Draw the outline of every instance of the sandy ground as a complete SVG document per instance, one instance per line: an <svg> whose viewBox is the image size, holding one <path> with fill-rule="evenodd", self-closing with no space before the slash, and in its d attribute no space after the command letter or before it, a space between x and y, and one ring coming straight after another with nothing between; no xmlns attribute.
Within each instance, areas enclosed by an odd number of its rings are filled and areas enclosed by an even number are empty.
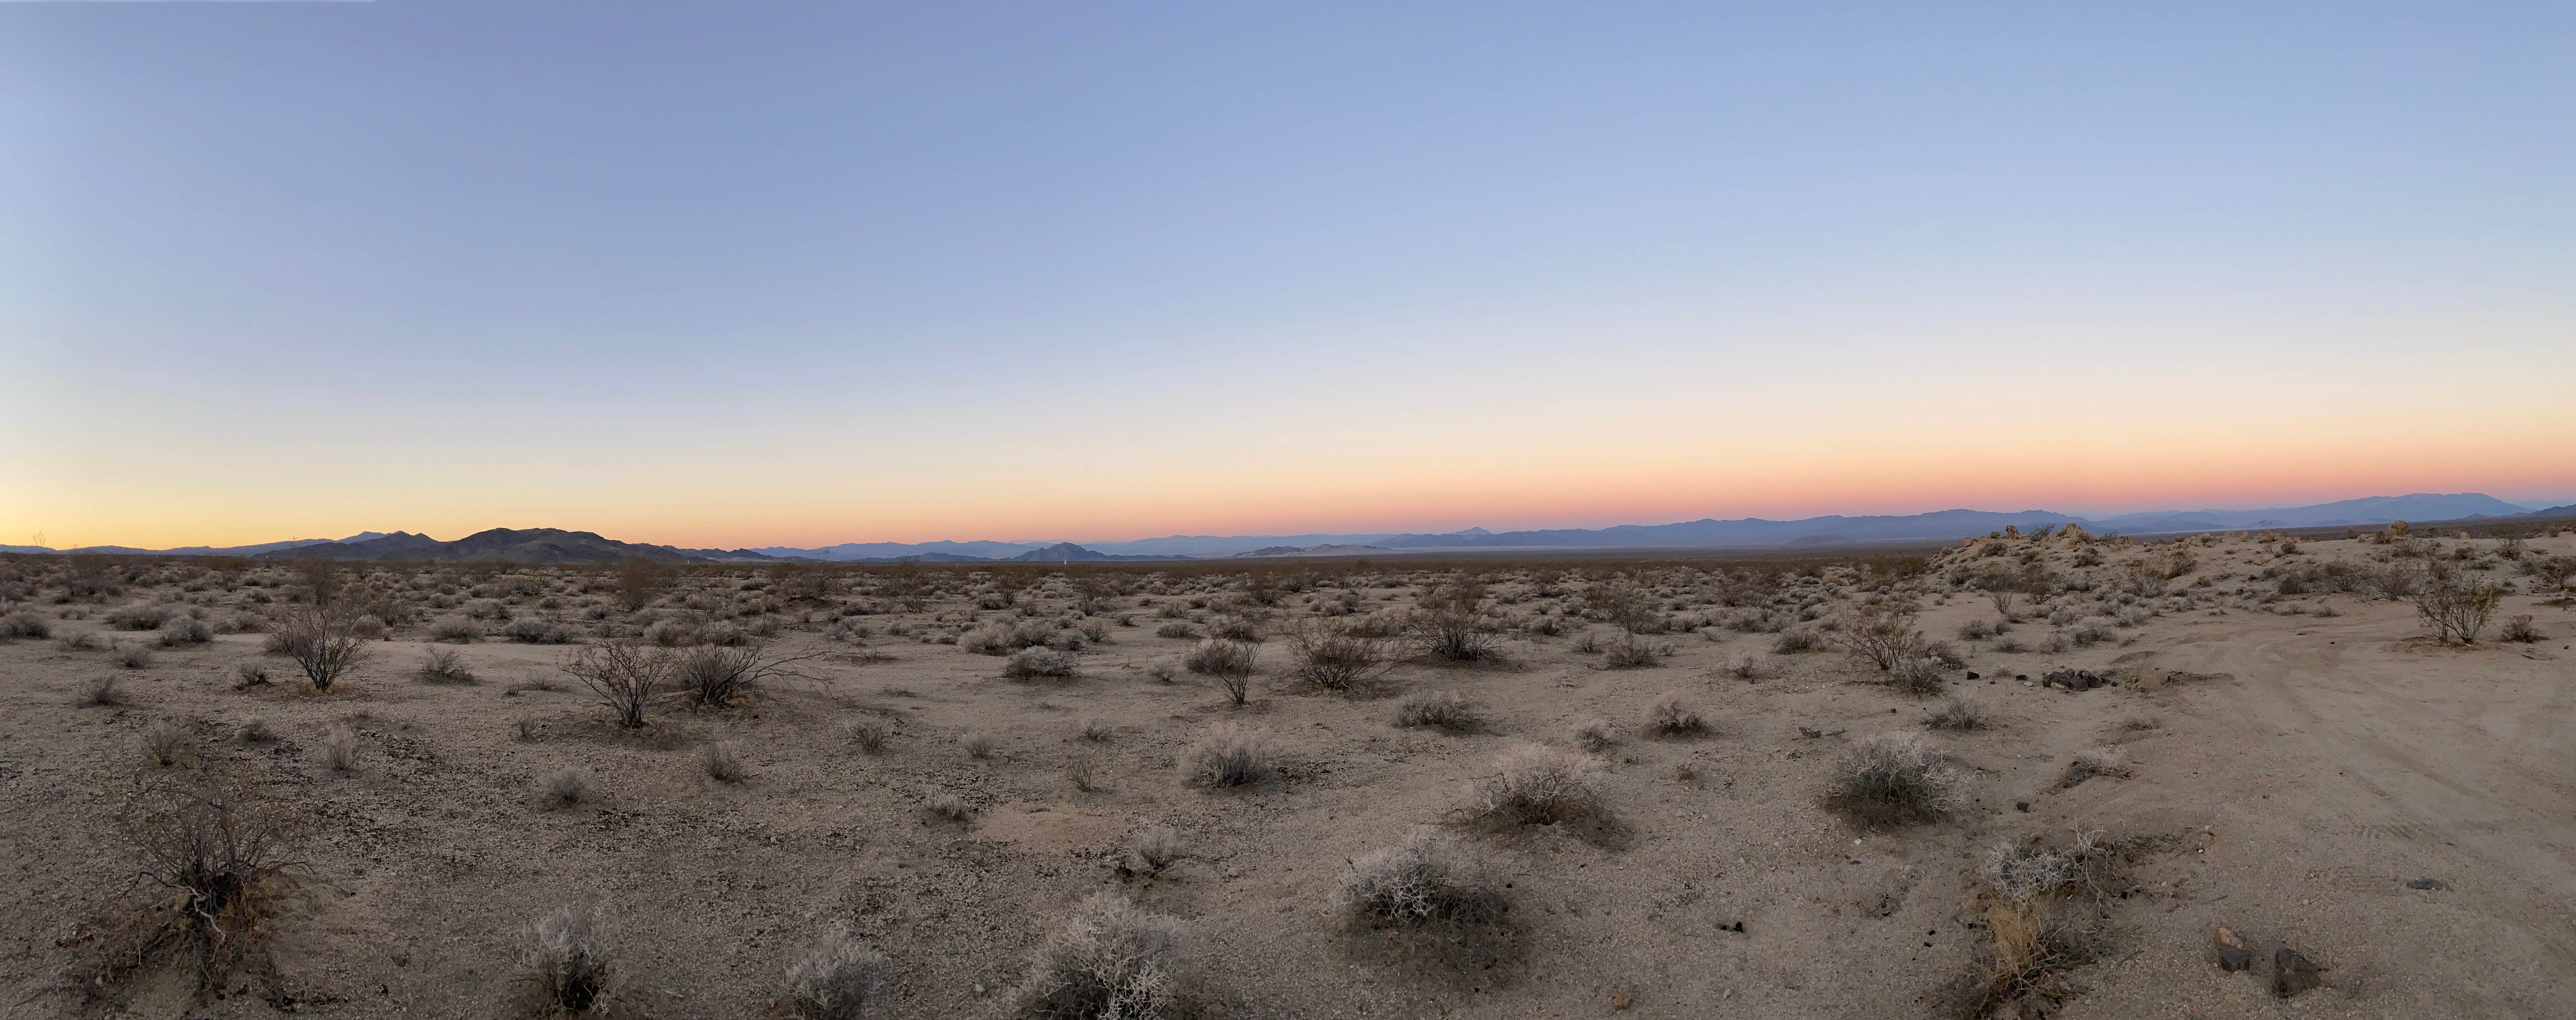
<svg viewBox="0 0 2576 1020"><path fill-rule="evenodd" d="M1778 655L1773 634L1729 631L1719 584L1672 572L1653 591L1697 631L1658 635L1675 653L1658 667L1613 671L1578 644L1619 633L1600 621L1506 640L1506 668L1409 659L1367 696L1323 694L1292 682L1283 641L1266 642L1252 705L1237 708L1201 676L1153 677L1195 642L1155 636L1162 604L1203 598L1214 620L1237 578L1176 576L1112 598L1076 680L1007 681L999 659L891 633L1021 618L975 605L983 579L959 572L919 610L846 617L872 636L828 635L838 604L896 608L861 587L803 606L738 589L761 571L702 572L650 614L779 623L774 649L814 653L815 680L772 683L727 711L658 706L650 739L621 732L557 666L570 648L512 642L427 645L419 622L397 630L358 677L317 695L252 632L163 651L137 670L50 639L0 642L0 831L9 852L0 940L0 1017L493 1016L538 914L564 903L602 902L616 919L626 1012L672 1018L762 1016L786 967L827 931L846 930L889 960L881 1017L1005 1016L1031 950L1083 897L1107 888L1181 920L1190 979L1222 1015L1268 1017L1943 1016L1942 989L1979 968L1981 864L1997 845L2100 831L2129 854L2102 909L2103 957L2071 971L2061 1017L2576 1017L2576 623L2504 560L2473 576L2517 582L2496 619L2531 613L2542 641L2436 645L2407 604L2350 593L2279 597L2264 568L2377 560L2389 546L2315 541L2286 558L2249 539L2216 542L2159 598L2113 599L2124 562L2171 549L2081 546L2054 540L2013 546L2063 577L2099 580L2053 605L2138 615L2100 643L2048 653L2048 611L2024 610L2015 653L1955 633L1996 610L1944 574L2012 558L1956 549L1911 582L1923 629L1967 654L1950 687L1991 707L1996 725L1970 733L1926 730L1927 707L1837 651ZM74 987L94 924L142 896L118 811L137 782L164 772L138 750L141 730L163 718L191 726L190 770L227 769L307 816L295 893L268 927L278 977L197 998L176 966L91 996ZM1563 744L1591 717L1618 725L1602 792L1623 833L1449 831L1509 878L1522 947L1497 967L1465 971L1375 952L1340 931L1329 894L1353 858L1455 817L1471 785L1514 742ZM1888 730L1923 733L1968 774L1960 810L1932 825L1868 830L1819 802L1851 741ZM107 609L158 600L219 619L257 607L233 574L185 592L185 566L130 582L104 604L54 601L45 561L17 561L18 596L61 637L106 630ZM1209 725L1230 719L1270 732L1285 778L1245 792L1187 785L1176 761ZM1485 707L1487 731L1459 736L1391 724L1406 692L1455 687ZM1780 613L1834 619L1879 580L1838 568L1764 593ZM1493 613L1561 611L1600 577L1544 578L1498 563ZM536 587L509 609L596 631L577 569L517 571ZM1148 880L1118 874L1121 840L1151 824L1179 829L1198 856ZM1705 737L1661 740L1642 732L1649 703L1681 691L1716 723ZM2270 994L2268 960L2285 945L2324 965L2325 987L2288 1000ZM1377 564L1362 611L1404 609L1435 579ZM2104 745L2125 751L2131 773L2059 786L2070 755ZM479 684L427 685L409 675L429 647L458 650ZM549 807L539 783L566 765L597 775L591 804ZM2209 944L2218 924L2241 931L2263 967L2222 974ZM1077 595L1059 578L1019 594L1038 620L1064 616ZM324 767L324 732L346 722L361 736L356 772ZM747 779L711 780L696 756L715 740L741 747ZM860 754L844 727L880 712L898 727L884 754ZM2069 694L2037 683L2064 666L2125 678L2118 686ZM963 826L925 815L933 791L959 794L975 813ZM227 739L251 715L285 738L261 747ZM288 679L244 692L232 680L246 659ZM124 703L82 705L85 684L112 673ZM2531 540L2528 556L2576 554L2573 536ZM415 594L478 583L432 568ZM1286 594L1282 620L1341 588ZM969 732L998 742L983 761L960 749ZM1765 664L1750 682L1723 668L1750 654ZM1077 790L1067 768L1085 760L1099 789ZM1114 728L1105 742L1076 734L1085 718Z"/></svg>

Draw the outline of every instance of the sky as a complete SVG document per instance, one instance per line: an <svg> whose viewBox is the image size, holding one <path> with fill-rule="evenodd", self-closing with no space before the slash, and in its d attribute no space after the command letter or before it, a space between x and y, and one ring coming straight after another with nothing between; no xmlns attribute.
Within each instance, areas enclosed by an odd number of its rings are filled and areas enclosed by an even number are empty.
<svg viewBox="0 0 2576 1020"><path fill-rule="evenodd" d="M2576 5L2536 4L1270 4L380 3L0 3L0 544L225 545L400 528L448 539L488 527L561 527L678 546L1546 527L1967 508L2105 514L2156 508L2277 506L2419 491L2480 491L2533 506L2576 501Z"/></svg>

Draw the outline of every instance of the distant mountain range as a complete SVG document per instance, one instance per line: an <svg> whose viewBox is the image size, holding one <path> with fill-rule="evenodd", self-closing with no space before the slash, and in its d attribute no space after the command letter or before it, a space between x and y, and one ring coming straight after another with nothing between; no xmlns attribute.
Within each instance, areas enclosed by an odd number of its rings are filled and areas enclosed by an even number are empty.
<svg viewBox="0 0 2576 1020"><path fill-rule="evenodd" d="M2395 520L2444 521L2521 516L2576 517L2576 503L2535 511L2477 493L2417 493L2284 508L2144 512L2093 519L2043 510L2004 512L1957 509L1910 515L1818 517L1784 521L1750 518L1587 529L1549 529L1495 533L1478 527L1442 534L1325 534L1246 536L1175 536L1120 542L1001 542L851 543L815 548L689 549L615 541L593 533L555 529L490 529L448 543L406 532L367 532L337 540L297 540L259 545L148 550L111 545L60 550L37 546L0 546L0 552L35 553L78 552L143 555L254 556L271 559L416 560L537 563L612 562L635 557L658 562L1127 562L1207 558L1363 555L1373 552L1465 549L1692 548L1835 545L1858 542L1954 539L2003 529L2073 523L2098 533L2148 534L2243 529L2382 525Z"/></svg>

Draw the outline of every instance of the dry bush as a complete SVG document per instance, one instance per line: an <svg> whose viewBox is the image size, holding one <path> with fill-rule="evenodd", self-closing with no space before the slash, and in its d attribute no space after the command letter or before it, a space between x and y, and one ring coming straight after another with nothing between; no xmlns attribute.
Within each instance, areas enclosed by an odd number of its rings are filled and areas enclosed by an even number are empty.
<svg viewBox="0 0 2576 1020"><path fill-rule="evenodd" d="M746 778L747 773L738 748L732 741L716 741L705 746L700 750L699 761L701 769L709 777L723 783L739 783Z"/></svg>
<svg viewBox="0 0 2576 1020"><path fill-rule="evenodd" d="M470 685L478 682L477 676L463 664L461 656L457 652L432 649L426 652L422 664L416 671L415 675L420 682L435 684L456 685Z"/></svg>
<svg viewBox="0 0 2576 1020"><path fill-rule="evenodd" d="M188 729L175 721L164 719L149 723L141 732L141 744L147 761L157 767L167 768L177 764L185 751Z"/></svg>
<svg viewBox="0 0 2576 1020"><path fill-rule="evenodd" d="M1177 958L1181 922L1174 918L1144 911L1116 894L1103 891L1082 902L1066 923L1037 947L1026 982L1014 993L1013 1014L1023 1020L1175 1020L1192 1014L1184 999Z"/></svg>
<svg viewBox="0 0 2576 1020"><path fill-rule="evenodd" d="M2076 752L2062 772L2058 784L2060 788L2070 788L2094 777L2126 777L2130 772L2125 755L2116 748L2102 747Z"/></svg>
<svg viewBox="0 0 2576 1020"><path fill-rule="evenodd" d="M91 679L83 684L79 701L80 705L101 707L121 705L125 700L116 675L106 674Z"/></svg>
<svg viewBox="0 0 2576 1020"><path fill-rule="evenodd" d="M130 606L110 612L105 621L114 629L122 631L153 631L162 626L171 616L170 611L161 607L143 606Z"/></svg>
<svg viewBox="0 0 2576 1020"><path fill-rule="evenodd" d="M871 755L882 753L893 734L893 728L887 720L879 718L863 718L850 724L848 731L849 738L863 753Z"/></svg>
<svg viewBox="0 0 2576 1020"><path fill-rule="evenodd" d="M56 639L58 647L67 652L94 651L101 647L95 634L88 632L78 632L68 634Z"/></svg>
<svg viewBox="0 0 2576 1020"><path fill-rule="evenodd" d="M142 861L140 876L176 898L146 913L132 943L116 947L98 980L129 974L172 952L184 953L192 959L199 991L222 984L231 973L265 952L263 922L275 903L291 861L286 857L294 819L245 786L224 776L161 779L143 787L126 806L119 825Z"/></svg>
<svg viewBox="0 0 2576 1020"><path fill-rule="evenodd" d="M1376 850L1352 862L1331 896L1345 930L1392 939L1395 946L1421 952L1463 969L1492 967L1512 908L1505 885L1488 870L1430 829L1417 829L1401 844Z"/></svg>
<svg viewBox="0 0 2576 1020"><path fill-rule="evenodd" d="M2500 639L2507 642L2524 643L2535 643L2543 639L2538 629L2533 625L2534 617L2529 614L2518 614L2509 618L2503 626L2499 635Z"/></svg>
<svg viewBox="0 0 2576 1020"><path fill-rule="evenodd" d="M236 663L235 672L235 690L244 690L267 685L272 681L266 668L258 663L249 661Z"/></svg>
<svg viewBox="0 0 2576 1020"><path fill-rule="evenodd" d="M159 627L157 641L164 647L175 647L194 644L204 644L212 640L212 631L202 620L186 616L173 616Z"/></svg>
<svg viewBox="0 0 2576 1020"><path fill-rule="evenodd" d="M500 635L514 642L536 644L569 644L575 642L576 636L568 627L536 617L530 616L510 621L500 629Z"/></svg>
<svg viewBox="0 0 2576 1020"><path fill-rule="evenodd" d="M473 643L482 633L481 627L468 618L460 615L444 615L434 619L428 624L426 636L433 641L453 643Z"/></svg>
<svg viewBox="0 0 2576 1020"><path fill-rule="evenodd" d="M1952 988L1949 1005L1958 1016L1979 1018L2043 1017L2074 992L2064 973L2099 958L2099 933L2056 918L2052 903L2061 896L2088 891L2097 903L2102 900L2117 856L2094 833L2078 833L2074 850L2062 854L2033 846L2007 845L1988 858L1983 874L1992 894L1981 896L1990 942L1980 948L1977 971Z"/></svg>
<svg viewBox="0 0 2576 1020"><path fill-rule="evenodd" d="M746 692L762 684L784 679L816 679L797 667L821 654L786 655L774 653L766 641L749 640L734 645L704 644L679 654L673 676L680 692L693 706L724 708Z"/></svg>
<svg viewBox="0 0 2576 1020"><path fill-rule="evenodd" d="M1261 620L1243 616L1223 616L1209 623L1209 633L1215 638L1252 644L1262 643L1268 634Z"/></svg>
<svg viewBox="0 0 2576 1020"><path fill-rule="evenodd" d="M536 921L531 932L533 944L522 959L516 1000L507 1012L519 1017L534 1018L574 1017L607 1012L620 983L613 947L609 940L615 928L604 910L596 906L584 910L566 906Z"/></svg>
<svg viewBox="0 0 2576 1020"><path fill-rule="evenodd" d="M271 725L263 717L253 716L244 720L234 731L233 738L239 743L246 745L258 745L276 742L279 738Z"/></svg>
<svg viewBox="0 0 2576 1020"><path fill-rule="evenodd" d="M1535 744L1520 744L1505 751L1496 761L1493 773L1477 783L1467 814L1475 822L1494 827L1541 825L1596 817L1603 811L1599 798L1600 763L1582 754Z"/></svg>
<svg viewBox="0 0 2576 1020"><path fill-rule="evenodd" d="M666 689L677 671L678 657L668 650L623 643L585 646L562 662L559 668L583 684L603 706L615 713L619 727L631 729L644 725L644 712L656 696Z"/></svg>
<svg viewBox="0 0 2576 1020"><path fill-rule="evenodd" d="M1074 734L1078 739L1091 742L1107 742L1115 736L1115 727L1105 720L1097 717L1084 717L1076 722Z"/></svg>
<svg viewBox="0 0 2576 1020"><path fill-rule="evenodd" d="M1396 725L1406 727L1433 727L1455 733L1471 732L1482 728L1485 720L1472 701L1456 689L1417 693L1408 697L1400 705L1395 719Z"/></svg>
<svg viewBox="0 0 2576 1020"><path fill-rule="evenodd" d="M327 732L323 744L323 759L326 766L334 772L356 772L359 749L359 738L354 729L344 724L332 726Z"/></svg>
<svg viewBox="0 0 2576 1020"><path fill-rule="evenodd" d="M1388 638L1363 635L1346 626L1308 617L1287 631L1296 674L1318 687L1342 692L1366 685L1381 676L1394 665L1394 643Z"/></svg>
<svg viewBox="0 0 2576 1020"><path fill-rule="evenodd" d="M1915 628L1916 614L1893 603L1883 603L1860 608L1834 632L1831 640L1854 658L1869 662L1882 671L1891 670L1903 662L1921 657L1924 640L1921 631Z"/></svg>
<svg viewBox="0 0 2576 1020"><path fill-rule="evenodd" d="M933 790L926 795L923 804L924 811L935 819L948 822L961 823L969 821L972 816L971 810L963 799L952 792L941 790Z"/></svg>
<svg viewBox="0 0 2576 1020"><path fill-rule="evenodd" d="M1119 869L1123 875L1151 877L1179 861L1194 855L1185 839L1178 831L1165 826L1152 826L1134 833L1127 841Z"/></svg>
<svg viewBox="0 0 2576 1020"><path fill-rule="evenodd" d="M1974 730L1986 728L1989 724L1988 711L1982 703L1956 695L1947 698L1925 718L1925 724L1931 728L1955 730Z"/></svg>
<svg viewBox="0 0 2576 1020"><path fill-rule="evenodd" d="M318 605L290 615L276 624L267 648L294 661L317 691L323 691L367 659L363 638L356 631L357 619L344 605Z"/></svg>
<svg viewBox="0 0 2576 1020"><path fill-rule="evenodd" d="M1802 628L1781 631L1774 639L1772 650L1778 654L1802 654L1816 651L1823 647L1823 642L1815 632Z"/></svg>
<svg viewBox="0 0 2576 1020"><path fill-rule="evenodd" d="M988 734L980 732L972 732L961 736L960 745L972 759L988 759L997 747L997 740Z"/></svg>
<svg viewBox="0 0 2576 1020"><path fill-rule="evenodd" d="M1405 616L1404 623L1413 640L1427 652L1442 659L1457 662L1487 662L1501 658L1500 636L1483 628L1478 608L1484 593L1481 585L1462 584L1436 590L1424 596L1415 610Z"/></svg>
<svg viewBox="0 0 2576 1020"><path fill-rule="evenodd" d="M1594 718L1578 722L1571 731L1571 739L1586 751L1597 753L1615 745L1620 738L1615 726L1605 719Z"/></svg>
<svg viewBox="0 0 2576 1020"><path fill-rule="evenodd" d="M551 803L567 806L582 803L590 799L595 782L590 772L576 765L557 770L545 779L542 786L545 797Z"/></svg>
<svg viewBox="0 0 2576 1020"><path fill-rule="evenodd" d="M51 636L51 624L40 617L28 612L14 612L0 618L0 640L31 639L44 639Z"/></svg>
<svg viewBox="0 0 2576 1020"><path fill-rule="evenodd" d="M116 647L111 652L110 661L121 668L138 670L148 668L152 661L152 654L149 648L139 644Z"/></svg>
<svg viewBox="0 0 2576 1020"><path fill-rule="evenodd" d="M1097 764L1092 758L1084 757L1069 763L1065 770L1066 777L1079 791L1087 793L1096 792L1102 788L1098 780Z"/></svg>
<svg viewBox="0 0 2576 1020"><path fill-rule="evenodd" d="M1236 723L1227 722L1214 725L1190 747L1185 758L1191 782L1218 787L1232 787L1262 783L1274 777L1277 771L1266 732L1248 729Z"/></svg>
<svg viewBox="0 0 2576 1020"><path fill-rule="evenodd" d="M1759 656L1748 653L1741 656L1723 668L1723 672L1738 679L1749 681L1759 680L1768 671L1768 667Z"/></svg>
<svg viewBox="0 0 2576 1020"><path fill-rule="evenodd" d="M1601 647L1604 657L1602 665L1607 669L1633 669L1657 666L1674 652L1670 644L1642 640L1633 633L1623 634Z"/></svg>
<svg viewBox="0 0 2576 1020"><path fill-rule="evenodd" d="M835 932L825 937L813 950L789 968L783 979L780 1000L787 1012L800 1020L862 1020L883 982L887 964L882 956L851 940L845 933Z"/></svg>
<svg viewBox="0 0 2576 1020"><path fill-rule="evenodd" d="M1647 727L1649 731L1666 737L1693 736L1705 734L1709 729L1709 724L1696 708L1690 704L1680 692L1668 692L1657 699L1650 707L1647 717Z"/></svg>
<svg viewBox="0 0 2576 1020"><path fill-rule="evenodd" d="M1042 679L1064 679L1076 676L1078 671L1078 659L1073 653L1046 647L1031 647L1012 652L1004 666L1004 676L1011 679L1025 680Z"/></svg>
<svg viewBox="0 0 2576 1020"><path fill-rule="evenodd" d="M1940 693L1947 686L1942 664L1933 658L1918 654L1897 661L1886 677L1888 685L1909 695L1924 696Z"/></svg>
<svg viewBox="0 0 2576 1020"><path fill-rule="evenodd" d="M1194 639L1201 636L1200 632L1188 623L1175 621L1164 624L1158 627L1155 633L1159 637L1170 639Z"/></svg>
<svg viewBox="0 0 2576 1020"><path fill-rule="evenodd" d="M2502 587L2482 580L2437 580L2423 587L2413 595L2412 601L2421 618L2436 631L2437 639L2444 643L2475 644L2478 635L2487 624L2504 593Z"/></svg>
<svg viewBox="0 0 2576 1020"><path fill-rule="evenodd" d="M1183 664L1190 672L1213 676L1235 676L1248 675L1253 672L1257 651L1255 647L1247 644L1219 639L1202 642L1184 657Z"/></svg>
<svg viewBox="0 0 2576 1020"><path fill-rule="evenodd" d="M1889 824L1928 822L1945 814L1954 803L1960 777L1915 734L1882 734L1857 743L1837 766L1826 799L1827 804L1866 822Z"/></svg>

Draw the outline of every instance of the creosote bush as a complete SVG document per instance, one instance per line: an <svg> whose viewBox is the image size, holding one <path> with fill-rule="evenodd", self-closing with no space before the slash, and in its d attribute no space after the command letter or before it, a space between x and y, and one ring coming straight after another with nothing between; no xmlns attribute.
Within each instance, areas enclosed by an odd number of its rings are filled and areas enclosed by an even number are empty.
<svg viewBox="0 0 2576 1020"><path fill-rule="evenodd" d="M1394 665L1394 641L1365 633L1358 629L1308 617L1287 630L1297 675L1315 686L1334 691L1346 691L1371 683Z"/></svg>
<svg viewBox="0 0 2576 1020"><path fill-rule="evenodd" d="M644 725L645 711L655 697L670 686L678 665L676 654L667 649L624 643L613 643L582 647L558 667L584 685L603 706L613 711L621 728L635 728Z"/></svg>
<svg viewBox="0 0 2576 1020"><path fill-rule="evenodd" d="M1025 1020L1175 1020L1188 1015L1177 958L1181 924L1176 918L1147 912L1114 893L1103 891L1082 902L1065 924L1040 944L1031 963L1029 978L1014 994L1014 1015Z"/></svg>
<svg viewBox="0 0 2576 1020"><path fill-rule="evenodd" d="M788 1012L799 1020L862 1020L868 1012L867 1007L883 983L886 966L883 956L856 943L845 934L836 932L826 936L814 949L789 968L782 982L780 1000Z"/></svg>
<svg viewBox="0 0 2576 1020"><path fill-rule="evenodd" d="M1599 800L1600 764L1589 756L1536 744L1520 744L1505 751L1495 762L1492 772L1476 785L1468 814L1476 822L1497 827L1552 824L1595 816L1602 810Z"/></svg>
<svg viewBox="0 0 2576 1020"><path fill-rule="evenodd" d="M1236 723L1226 722L1214 725L1190 747L1185 757L1190 781L1216 787L1233 787L1261 783L1277 775L1266 732L1248 729Z"/></svg>
<svg viewBox="0 0 2576 1020"><path fill-rule="evenodd" d="M1481 728L1485 721L1471 700L1455 689L1417 693L1409 696L1399 705L1395 724L1406 727L1432 727L1455 733L1471 732Z"/></svg>
<svg viewBox="0 0 2576 1020"><path fill-rule="evenodd" d="M1926 822L1940 817L1953 805L1959 776L1915 734L1882 734L1858 742L1838 764L1826 799L1828 804L1866 822L1896 824Z"/></svg>
<svg viewBox="0 0 2576 1020"><path fill-rule="evenodd" d="M368 658L363 639L356 631L358 618L343 605L333 604L290 614L274 626L267 649L292 659L317 691L327 691L337 681Z"/></svg>

